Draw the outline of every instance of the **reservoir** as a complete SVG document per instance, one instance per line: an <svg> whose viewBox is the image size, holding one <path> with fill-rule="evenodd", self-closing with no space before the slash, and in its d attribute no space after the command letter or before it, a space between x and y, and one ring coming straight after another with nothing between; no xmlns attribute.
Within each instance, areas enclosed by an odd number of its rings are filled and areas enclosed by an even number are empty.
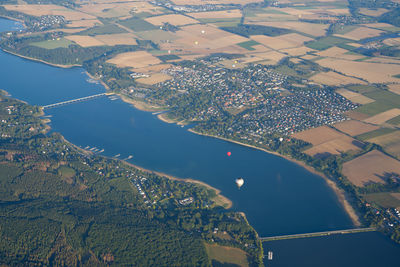
<svg viewBox="0 0 400 267"><path fill-rule="evenodd" d="M130 104L104 96L91 100L46 110L45 114L51 116L51 126L53 131L60 132L69 141L84 148L88 146L104 149L103 155L111 157L120 154L119 158L123 159L133 155L128 161L142 167L182 178L193 178L204 182L221 190L222 194L233 201L233 210L244 212L252 226L256 229L260 236L268 236L352 228L353 224L334 193L321 177L311 173L302 167L283 158L257 150L217 139L196 135L179 126L162 122L153 114L135 109ZM268 242L263 243L265 252L270 250L275 253L272 261L266 261L267 266L353 266L361 253L366 259L362 266L375 266L384 259L384 266L398 266L397 256L400 252L400 247L377 232L351 235ZM6 90L15 98L23 100L33 105L44 105L101 93L105 91L102 85L88 82L88 77L81 68L64 69L54 67L20 58L0 51L0 89ZM9 30L16 24L7 20L0 19L0 30ZM242 176L245 182L240 190L236 187L235 180ZM328 258L333 265L326 265L324 260ZM225 153L232 152L230 157Z"/></svg>

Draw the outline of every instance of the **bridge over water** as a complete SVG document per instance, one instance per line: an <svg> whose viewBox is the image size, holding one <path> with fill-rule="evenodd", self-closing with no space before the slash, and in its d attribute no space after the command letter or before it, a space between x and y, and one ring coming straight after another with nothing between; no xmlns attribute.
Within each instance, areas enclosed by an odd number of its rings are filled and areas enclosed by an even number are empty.
<svg viewBox="0 0 400 267"><path fill-rule="evenodd" d="M115 95L112 93L100 93L102 94L97 94L89 96L79 98L65 101L60 102L43 106L42 107L43 109L47 109L59 106L73 103L80 102L88 100L99 97L109 95Z"/></svg>
<svg viewBox="0 0 400 267"><path fill-rule="evenodd" d="M280 240L289 239L305 238L331 235L342 234L348 234L366 232L376 231L376 228L356 228L354 229L338 230L309 233L297 234L290 235L286 235L267 237L260 237L259 239L263 242Z"/></svg>

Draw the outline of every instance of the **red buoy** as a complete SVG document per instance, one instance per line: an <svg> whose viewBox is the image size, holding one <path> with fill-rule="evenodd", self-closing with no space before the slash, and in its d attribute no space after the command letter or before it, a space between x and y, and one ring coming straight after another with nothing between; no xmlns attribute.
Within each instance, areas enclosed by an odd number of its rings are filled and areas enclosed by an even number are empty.
<svg viewBox="0 0 400 267"><path fill-rule="evenodd" d="M227 155L230 156L231 156L231 152L227 152Z"/></svg>

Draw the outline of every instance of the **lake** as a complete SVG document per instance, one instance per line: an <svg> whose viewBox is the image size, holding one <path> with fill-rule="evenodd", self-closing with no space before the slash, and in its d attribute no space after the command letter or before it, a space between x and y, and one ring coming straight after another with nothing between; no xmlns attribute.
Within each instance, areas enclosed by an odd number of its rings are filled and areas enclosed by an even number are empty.
<svg viewBox="0 0 400 267"><path fill-rule="evenodd" d="M258 150L217 139L194 134L179 126L162 122L153 114L138 110L119 99L113 100L105 96L91 100L46 110L45 114L51 116L51 126L53 131L60 132L69 141L82 147L88 146L103 149L105 157L120 154L120 158L134 157L129 162L148 169L162 172L182 178L191 178L203 181L221 190L222 194L233 201L233 210L244 211L251 224L261 236L268 236L351 228L353 224L334 193L322 178L294 163L280 157ZM6 90L14 97L28 102L33 105L45 105L100 93L105 91L102 85L88 82L88 77L82 68L62 69L20 58L0 51L0 89ZM384 266L397 266L397 256L400 252L400 247L378 233L368 233L342 236L341 238L312 238L264 243L265 251L274 250L275 260L265 263L271 266L284 266L286 257L280 255L298 255L296 266L312 266L305 263L311 258L304 251L306 247L313 247L314 262L322 262L329 254L335 259L332 266L352 266L353 252L367 250L372 243L379 248L389 247L393 250L379 249L364 256L368 259L363 266L375 266L373 259L386 258L392 263ZM334 257L336 251L346 247L344 254L349 259L342 261ZM16 24L0 18L0 30L8 30L7 25L11 26ZM239 191L234 180L239 177L243 177L245 183ZM359 245L345 246L351 239ZM226 154L229 150L232 154L229 158Z"/></svg>

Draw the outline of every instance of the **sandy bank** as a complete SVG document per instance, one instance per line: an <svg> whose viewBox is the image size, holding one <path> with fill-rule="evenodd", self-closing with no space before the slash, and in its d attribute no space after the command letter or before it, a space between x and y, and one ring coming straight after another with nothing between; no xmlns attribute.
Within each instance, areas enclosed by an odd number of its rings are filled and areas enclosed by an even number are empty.
<svg viewBox="0 0 400 267"><path fill-rule="evenodd" d="M163 111L166 110L162 107L146 103L142 101L135 100L126 96L122 94L118 94L124 102L131 104L137 109L142 111L153 112L159 111Z"/></svg>
<svg viewBox="0 0 400 267"><path fill-rule="evenodd" d="M128 162L124 161L127 164L135 168L148 173L154 173L160 176L165 177L172 180L181 181L188 183L191 183L206 187L207 188L216 192L216 196L213 200L214 202L215 200L216 204L225 208L228 209L232 207L232 201L226 197L220 194L221 191L201 181L189 178L178 178L161 172L153 171L140 167Z"/></svg>

